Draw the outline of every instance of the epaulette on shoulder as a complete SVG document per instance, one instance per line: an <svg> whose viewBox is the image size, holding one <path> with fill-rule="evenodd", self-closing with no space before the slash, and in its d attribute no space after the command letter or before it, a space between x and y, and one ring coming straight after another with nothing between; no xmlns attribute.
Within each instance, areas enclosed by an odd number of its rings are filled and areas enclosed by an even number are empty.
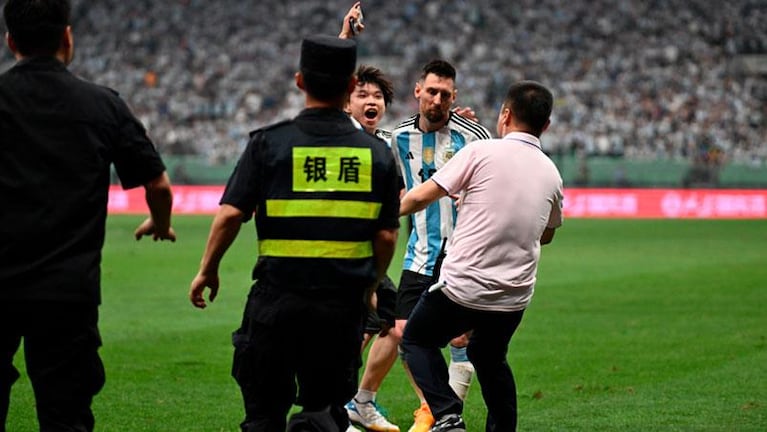
<svg viewBox="0 0 767 432"><path fill-rule="evenodd" d="M251 138L256 134L260 132L263 132L276 129L294 121L290 119L287 120L285 120L277 122L249 132L249 137L252 137Z"/></svg>

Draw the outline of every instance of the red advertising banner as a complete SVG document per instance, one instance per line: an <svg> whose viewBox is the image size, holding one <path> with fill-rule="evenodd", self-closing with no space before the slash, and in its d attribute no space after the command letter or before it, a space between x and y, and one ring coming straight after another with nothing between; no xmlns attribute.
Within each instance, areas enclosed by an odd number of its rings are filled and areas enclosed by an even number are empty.
<svg viewBox="0 0 767 432"><path fill-rule="evenodd" d="M173 189L173 214L215 214L219 208L219 204L224 188L223 186L183 186L175 185ZM113 214L148 214L148 209L145 201L143 188L137 188L125 191L118 186L111 186L109 192L108 213Z"/></svg>
<svg viewBox="0 0 767 432"><path fill-rule="evenodd" d="M567 218L655 218L704 219L760 219L767 218L767 190L737 190L715 189L700 190L690 189L566 189L564 211ZM223 186L173 186L174 197L173 214L214 214L218 209L218 203L223 192ZM143 189L139 188L126 191L116 186L110 187L108 211L112 214L144 214L148 212L144 199Z"/></svg>
<svg viewBox="0 0 767 432"><path fill-rule="evenodd" d="M702 219L759 219L767 217L767 190L736 190L714 189L701 190L689 189L566 189L565 194L565 216L575 218L659 218Z"/></svg>

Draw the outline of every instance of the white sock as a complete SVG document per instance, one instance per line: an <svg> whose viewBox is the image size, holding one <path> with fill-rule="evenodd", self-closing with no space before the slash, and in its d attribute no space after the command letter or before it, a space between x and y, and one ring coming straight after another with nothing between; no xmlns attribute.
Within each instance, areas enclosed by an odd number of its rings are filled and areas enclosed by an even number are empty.
<svg viewBox="0 0 767 432"><path fill-rule="evenodd" d="M449 371L449 385L453 390L462 400L466 399L471 382L474 371L474 367L470 362L466 361L457 362L451 361L448 371Z"/></svg>
<svg viewBox="0 0 767 432"><path fill-rule="evenodd" d="M358 389L358 391L354 398L356 402L361 403L367 403L375 400L376 396L376 392L362 389Z"/></svg>

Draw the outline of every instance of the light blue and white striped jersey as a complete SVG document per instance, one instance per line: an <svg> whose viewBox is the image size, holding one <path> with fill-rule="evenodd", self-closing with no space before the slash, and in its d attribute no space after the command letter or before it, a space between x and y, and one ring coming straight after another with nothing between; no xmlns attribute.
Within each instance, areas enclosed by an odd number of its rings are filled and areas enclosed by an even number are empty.
<svg viewBox="0 0 767 432"><path fill-rule="evenodd" d="M470 142L481 139L491 139L491 134L487 129L477 123L451 112L448 122L441 129L431 132L424 132L418 128L419 115L414 115L397 126L392 132L391 147L404 178L406 190L410 190L427 180L457 152ZM434 266L442 245L442 241L451 235L455 224L456 210L452 198L444 197L423 210L411 215L412 227L403 264L403 269L429 276L433 274Z"/></svg>

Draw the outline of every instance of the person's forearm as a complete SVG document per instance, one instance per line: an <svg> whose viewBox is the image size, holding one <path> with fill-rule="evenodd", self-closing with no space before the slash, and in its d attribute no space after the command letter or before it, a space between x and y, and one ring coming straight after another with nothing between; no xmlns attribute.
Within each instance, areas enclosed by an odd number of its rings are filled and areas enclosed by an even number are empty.
<svg viewBox="0 0 767 432"><path fill-rule="evenodd" d="M170 181L166 172L160 175L145 186L145 199L148 206L154 227L155 233L167 233L171 225L171 212L173 199Z"/></svg>
<svg viewBox="0 0 767 432"><path fill-rule="evenodd" d="M428 180L405 194L400 203L400 216L406 216L426 208L428 205L442 197L447 195L447 192L438 185L432 180Z"/></svg>
<svg viewBox="0 0 767 432"><path fill-rule="evenodd" d="M412 214L423 209L428 206L428 202L419 200L417 197L408 192L402 199L400 203L400 216L404 216Z"/></svg>
<svg viewBox="0 0 767 432"><path fill-rule="evenodd" d="M376 289L385 277L396 247L398 232L398 228L387 230L381 230L377 232L373 240L373 247L374 261L376 272L376 282L366 288L363 298L364 303L370 308L373 295Z"/></svg>
<svg viewBox="0 0 767 432"><path fill-rule="evenodd" d="M220 262L228 249L236 238L241 227L243 214L240 210L232 206L224 204L220 208L214 219L211 226L209 235L203 256L200 265L200 273L207 274L217 274Z"/></svg>
<svg viewBox="0 0 767 432"><path fill-rule="evenodd" d="M378 231L373 241L373 250L375 261L377 277L378 283L385 277L395 251L398 234L398 228Z"/></svg>

